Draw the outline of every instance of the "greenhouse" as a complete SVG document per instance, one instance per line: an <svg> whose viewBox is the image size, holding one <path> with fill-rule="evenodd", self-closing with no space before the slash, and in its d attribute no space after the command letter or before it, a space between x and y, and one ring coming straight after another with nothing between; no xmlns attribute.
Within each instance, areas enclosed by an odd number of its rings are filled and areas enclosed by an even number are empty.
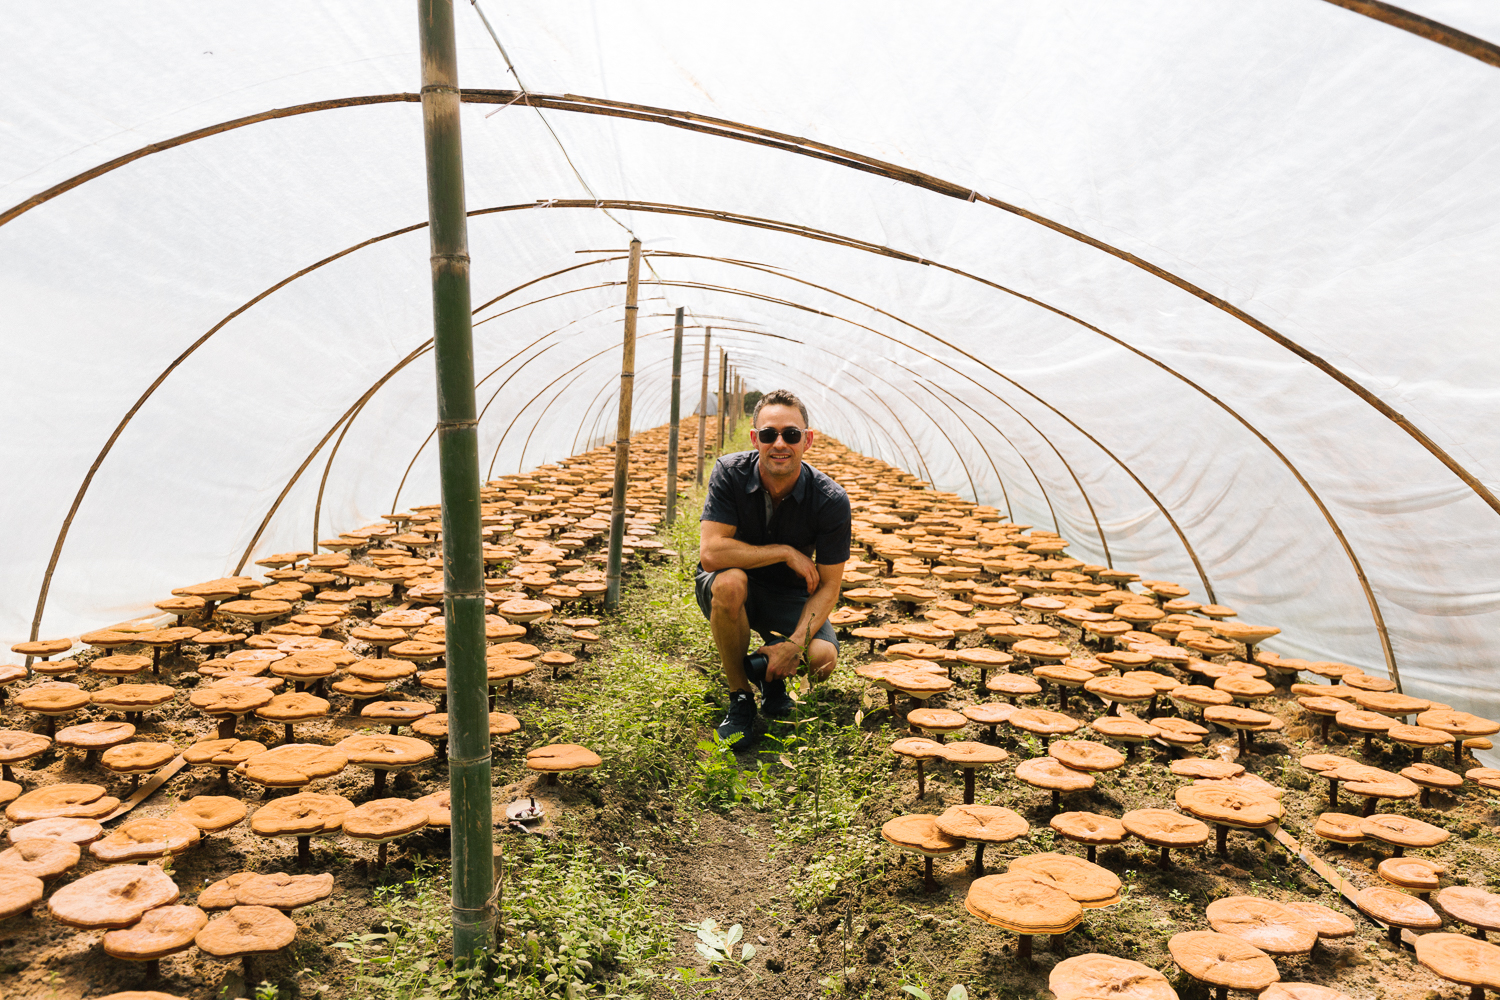
<svg viewBox="0 0 1500 1000"><path fill-rule="evenodd" d="M101 998L628 997L1482 998L1500 980L1500 703L1491 653L1500 629L1500 399L1500 9L1477 0L1328 0L762 5L453 2L131 6L88 1L10 11L0 168L6 543L0 569L0 996Z"/></svg>

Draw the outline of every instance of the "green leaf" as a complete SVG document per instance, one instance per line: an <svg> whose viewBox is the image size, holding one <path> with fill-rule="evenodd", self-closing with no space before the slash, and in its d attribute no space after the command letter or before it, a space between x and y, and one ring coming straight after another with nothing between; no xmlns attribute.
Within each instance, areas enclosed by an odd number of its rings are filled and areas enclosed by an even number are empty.
<svg viewBox="0 0 1500 1000"><path fill-rule="evenodd" d="M905 985L901 988L906 992L918 1000L931 1000L930 994L918 987L911 985Z"/></svg>
<svg viewBox="0 0 1500 1000"><path fill-rule="evenodd" d="M969 996L966 987L961 984L955 984L949 991L945 1000L968 1000Z"/></svg>
<svg viewBox="0 0 1500 1000"><path fill-rule="evenodd" d="M735 924L730 928L725 937L724 942L726 951L731 948L743 938L743 929L741 924Z"/></svg>
<svg viewBox="0 0 1500 1000"><path fill-rule="evenodd" d="M752 944L746 943L742 947L741 962L747 962L753 958L756 952L755 948Z"/></svg>

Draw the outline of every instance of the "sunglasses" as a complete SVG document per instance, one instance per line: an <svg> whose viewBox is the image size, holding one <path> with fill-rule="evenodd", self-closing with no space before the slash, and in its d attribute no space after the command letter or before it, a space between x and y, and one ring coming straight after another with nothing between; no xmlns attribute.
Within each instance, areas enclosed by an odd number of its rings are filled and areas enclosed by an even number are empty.
<svg viewBox="0 0 1500 1000"><path fill-rule="evenodd" d="M788 445L796 445L802 440L803 432L800 428L793 426L784 428L766 427L759 428L755 433L759 442L769 445L775 442L778 436Z"/></svg>

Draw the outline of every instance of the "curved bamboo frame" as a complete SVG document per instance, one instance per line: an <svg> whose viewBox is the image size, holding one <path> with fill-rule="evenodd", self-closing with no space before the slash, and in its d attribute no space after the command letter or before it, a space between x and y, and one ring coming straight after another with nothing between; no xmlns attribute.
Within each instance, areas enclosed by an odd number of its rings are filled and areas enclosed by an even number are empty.
<svg viewBox="0 0 1500 1000"><path fill-rule="evenodd" d="M1428 435L1383 400L1333 364L1232 303L1159 265L1037 213L938 178L836 147L776 131L697 114L574 95L558 97L503 90L468 90L461 93L463 102L512 106L518 105L608 116L671 126L723 138L753 143L885 177L946 196L989 205L1114 257L1171 284L1228 315L1322 371L1406 433L1459 478L1494 511L1500 515L1500 498ZM186 133L147 146L80 173L0 213L0 226L72 188L148 155L245 126L306 113L373 104L420 101L419 94L401 93L333 99L259 113ZM1471 36L1394 7L1365 0L1352 0L1339 6L1382 20L1480 58L1479 50L1465 51L1464 44L1489 45ZM613 203L594 201L589 208L611 208ZM1388 665L1394 668L1394 659L1388 654Z"/></svg>

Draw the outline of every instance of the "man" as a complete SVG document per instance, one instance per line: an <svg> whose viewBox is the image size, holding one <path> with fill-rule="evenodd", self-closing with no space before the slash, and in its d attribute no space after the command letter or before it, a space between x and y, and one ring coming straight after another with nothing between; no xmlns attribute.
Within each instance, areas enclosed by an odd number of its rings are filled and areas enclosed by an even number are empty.
<svg viewBox="0 0 1500 1000"><path fill-rule="evenodd" d="M730 693L729 711L716 730L724 740L735 742L748 735L758 714L751 680L761 687L763 711L772 720L789 714L793 704L785 684L805 661L811 677L825 679L835 667L838 641L827 619L837 600L850 545L851 510L847 493L830 478L801 460L817 434L808 428L807 409L791 391L776 390L761 397L754 410L749 440L755 450L721 457L714 467L701 520L700 562L696 580L696 599L710 623ZM753 628L765 643L755 651L767 657L764 676L746 676L746 654Z"/></svg>

